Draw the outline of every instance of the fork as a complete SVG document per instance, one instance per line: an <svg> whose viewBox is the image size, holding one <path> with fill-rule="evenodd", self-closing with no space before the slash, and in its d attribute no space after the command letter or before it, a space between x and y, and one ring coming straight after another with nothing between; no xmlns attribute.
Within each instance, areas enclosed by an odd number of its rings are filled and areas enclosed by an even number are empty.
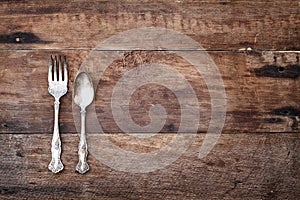
<svg viewBox="0 0 300 200"><path fill-rule="evenodd" d="M62 60L62 56L57 57L57 56L53 57L51 54L50 59L48 75L48 82L49 86L48 90L51 95L55 98L54 105L54 126L52 142L51 147L52 159L49 165L48 164L48 169L54 173L57 173L61 171L64 167L62 163L60 158L61 154L61 142L59 132L58 118L60 101L59 101L62 96L66 94L68 89L67 86L68 80L68 76L66 58L67 57L63 56L63 62ZM57 66L58 68L58 73L57 70ZM63 68L62 70L62 66L63 64Z"/></svg>

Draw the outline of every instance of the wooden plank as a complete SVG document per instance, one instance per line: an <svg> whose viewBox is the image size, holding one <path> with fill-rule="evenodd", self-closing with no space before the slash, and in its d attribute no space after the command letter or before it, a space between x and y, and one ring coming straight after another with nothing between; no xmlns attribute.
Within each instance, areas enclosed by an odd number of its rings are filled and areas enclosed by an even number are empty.
<svg viewBox="0 0 300 200"><path fill-rule="evenodd" d="M71 198L92 199L217 199L299 199L300 195L299 191L300 179L299 167L300 163L300 146L299 133L279 134L241 134L237 135L227 134L222 134L217 144L208 156L203 159L197 159L198 151L204 136L200 134L185 154L173 163L165 168L149 173L133 173L117 171L101 163L95 156L90 154L88 158L91 167L91 171L84 175L76 174L75 169L77 161L77 145L79 141L79 136L72 134L62 134L63 153L62 158L65 168L59 175L54 174L46 168L51 157L50 148L51 134L30 134L26 135L0 134L0 147L1 156L0 169L1 174L0 183L0 197L7 199L49 199ZM109 136L121 148L137 152L145 151L146 146L142 143L134 143L122 134L114 134ZM149 145L148 152L156 148L161 139ZM168 134L161 137L172 136L172 134ZM128 149L131 141L132 147Z"/></svg>
<svg viewBox="0 0 300 200"><path fill-rule="evenodd" d="M189 36L199 43L207 50L235 50L249 47L253 49L268 50L299 50L300 30L300 11L299 2L294 0L276 1L225 1L221 0L215 1L149 1L98 1L89 2L83 1L63 1L57 0L40 4L33 0L28 1L2 1L0 8L0 49L4 50L13 49L92 49L100 42L115 34L132 29L144 27L159 27L171 29L180 32Z"/></svg>
<svg viewBox="0 0 300 200"><path fill-rule="evenodd" d="M210 52L210 56L218 67L223 80L227 98L226 113L226 119L223 131L228 133L255 132L299 132L299 103L300 99L299 90L299 55L295 53L280 53L268 52L258 53ZM0 90L1 98L0 107L2 111L0 115L0 133L51 133L53 125L53 99L47 91L48 86L47 77L50 54L61 53L67 55L69 67L69 92L61 100L60 120L61 132L76 132L72 107L73 82L81 64L87 56L89 51L70 50L66 51L49 51L32 50L28 51L13 51L1 52L0 61L0 68L1 86ZM101 123L104 132L122 132L115 122L111 108L111 96L116 84L125 73L142 64L161 63L169 66L184 76L192 87L199 101L200 123L198 132L206 132L211 119L211 98L205 81L193 66L184 59L173 53L157 51L137 51L129 53L121 53L121 58L116 60L106 69L97 86L95 102L95 108L98 119L95 123ZM177 98L171 90L159 85L149 84L138 89L131 97L129 107L131 116L136 124L143 126L150 123L149 110L153 104L161 104L168 114L165 125L161 132L177 132L180 125L181 108ZM100 78L100 74L90 74L95 78ZM107 52L107 56L111 57L112 52ZM119 97L118 101L123 101L123 97ZM273 61L276 55L276 62Z"/></svg>

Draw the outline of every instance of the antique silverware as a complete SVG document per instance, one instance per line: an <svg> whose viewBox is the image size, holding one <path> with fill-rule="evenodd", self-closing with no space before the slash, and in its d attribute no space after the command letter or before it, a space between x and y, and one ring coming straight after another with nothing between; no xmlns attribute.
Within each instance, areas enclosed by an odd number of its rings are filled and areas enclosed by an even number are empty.
<svg viewBox="0 0 300 200"><path fill-rule="evenodd" d="M61 142L59 132L58 118L59 112L60 98L67 93L68 87L67 89L68 77L67 68L66 57L58 56L53 57L52 54L50 58L48 77L48 82L49 86L48 90L51 95L55 98L54 105L54 128L51 148L52 158L52 159L48 167L48 169L52 171L53 173L57 173L61 171L64 167L62 163L60 158L61 154Z"/></svg>
<svg viewBox="0 0 300 200"><path fill-rule="evenodd" d="M94 90L92 82L88 74L84 72L80 72L76 77L74 85L74 96L73 96L75 104L76 104L80 107L81 117L81 128L80 141L79 145L78 150L79 161L76 167L76 169L79 173L83 174L87 172L89 170L89 166L86 160L87 158L88 153L88 149L86 139L85 127L86 111L86 107L92 103L94 98Z"/></svg>

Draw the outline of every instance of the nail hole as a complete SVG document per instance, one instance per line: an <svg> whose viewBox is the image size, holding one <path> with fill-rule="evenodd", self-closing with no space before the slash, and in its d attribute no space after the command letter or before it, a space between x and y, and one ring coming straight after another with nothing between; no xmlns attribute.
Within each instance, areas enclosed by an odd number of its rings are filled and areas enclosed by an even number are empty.
<svg viewBox="0 0 300 200"><path fill-rule="evenodd" d="M17 150L16 156L20 157L24 157L24 154L22 152L18 151Z"/></svg>
<svg viewBox="0 0 300 200"><path fill-rule="evenodd" d="M278 72L281 73L283 73L285 69L284 67L280 66L278 68Z"/></svg>
<svg viewBox="0 0 300 200"><path fill-rule="evenodd" d="M174 132L175 126L172 124L171 124L167 126L168 131L172 132L173 130Z"/></svg>
<svg viewBox="0 0 300 200"><path fill-rule="evenodd" d="M277 56L272 57L274 58L274 63L278 62L277 61Z"/></svg>
<svg viewBox="0 0 300 200"><path fill-rule="evenodd" d="M284 109L283 114L288 115L290 114L290 111L289 110L285 110Z"/></svg>

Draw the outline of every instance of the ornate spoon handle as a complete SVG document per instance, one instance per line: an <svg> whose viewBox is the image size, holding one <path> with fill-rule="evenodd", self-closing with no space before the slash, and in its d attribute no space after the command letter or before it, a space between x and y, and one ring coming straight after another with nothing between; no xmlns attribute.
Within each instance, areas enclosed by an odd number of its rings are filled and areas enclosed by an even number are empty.
<svg viewBox="0 0 300 200"><path fill-rule="evenodd" d="M80 141L79 145L78 150L79 161L76 167L76 169L79 173L83 174L89 171L89 166L86 160L87 158L88 153L88 149L86 139L85 127L86 111L85 109L81 109L81 130Z"/></svg>

